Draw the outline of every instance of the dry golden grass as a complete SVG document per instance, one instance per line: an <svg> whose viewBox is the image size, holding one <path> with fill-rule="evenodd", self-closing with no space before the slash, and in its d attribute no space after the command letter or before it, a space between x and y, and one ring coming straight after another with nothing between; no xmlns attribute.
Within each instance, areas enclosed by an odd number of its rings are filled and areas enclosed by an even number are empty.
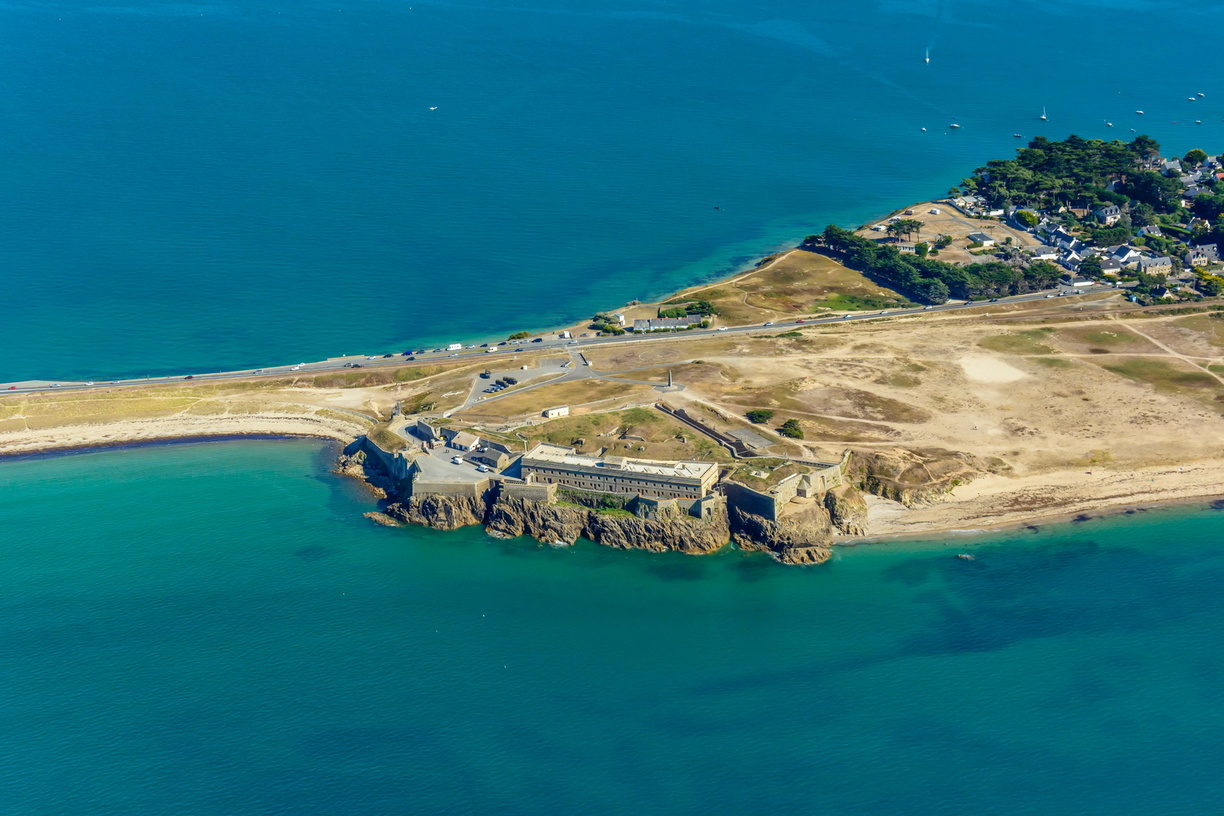
<svg viewBox="0 0 1224 816"><path fill-rule="evenodd" d="M823 255L801 250L790 250L764 262L760 268L734 280L692 292L691 297L707 300L718 309L720 325L743 325L806 315L822 309L854 309L860 301L873 303L875 308L906 302L905 298L895 291L879 286L860 274Z"/></svg>
<svg viewBox="0 0 1224 816"><path fill-rule="evenodd" d="M732 461L730 454L716 443L654 408L638 407L619 411L594 413L557 419L539 425L518 429L531 443L544 442L571 446L584 453L597 453L601 451L634 457L664 459L695 459L709 461Z"/></svg>
<svg viewBox="0 0 1224 816"><path fill-rule="evenodd" d="M513 392L499 399L480 402L465 410L453 414L458 418L469 418L487 420L501 419L506 421L518 417L527 417L540 414L544 408L567 405L574 411L580 411L585 404L599 403L599 410L608 410L616 408L618 403L645 400L654 390L648 386L598 380L580 380L552 385L548 385L518 393Z"/></svg>

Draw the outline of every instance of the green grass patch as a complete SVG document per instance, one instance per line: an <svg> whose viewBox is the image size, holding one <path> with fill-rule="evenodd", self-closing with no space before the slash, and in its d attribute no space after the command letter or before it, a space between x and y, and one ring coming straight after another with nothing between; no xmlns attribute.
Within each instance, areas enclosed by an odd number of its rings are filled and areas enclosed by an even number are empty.
<svg viewBox="0 0 1224 816"><path fill-rule="evenodd" d="M900 297L893 297L876 294L862 294L838 293L812 304L813 311L822 309L842 311L863 311L893 308L913 307L919 305Z"/></svg>
<svg viewBox="0 0 1224 816"><path fill-rule="evenodd" d="M1066 359L1051 357L1035 357L1034 362L1047 367L1056 368L1069 368L1073 365L1072 361Z"/></svg>
<svg viewBox="0 0 1224 816"><path fill-rule="evenodd" d="M978 345L989 350L1003 353L1031 355L1050 354L1058 353L1054 348L1038 340L1048 335L1049 330L1036 329L986 337L979 341Z"/></svg>
<svg viewBox="0 0 1224 816"><path fill-rule="evenodd" d="M1150 384L1160 391L1177 393L1187 390L1200 390L1215 389L1220 383L1203 371L1184 371L1160 360L1133 359L1102 366L1107 370L1133 380Z"/></svg>

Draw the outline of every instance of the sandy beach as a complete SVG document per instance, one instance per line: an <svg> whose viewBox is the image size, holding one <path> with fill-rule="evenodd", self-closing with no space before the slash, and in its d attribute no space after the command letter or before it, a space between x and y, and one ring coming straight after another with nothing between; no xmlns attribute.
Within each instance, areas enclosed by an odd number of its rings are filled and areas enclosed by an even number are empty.
<svg viewBox="0 0 1224 816"><path fill-rule="evenodd" d="M875 497L868 497L871 534L861 539L844 539L845 543L891 538L909 538L1020 527L1037 523L1052 523L1158 505L1201 502L1217 498L1224 493L1219 486L1224 478L1224 463L1209 462L1175 467L1156 467L1129 472L1085 471L1066 471L1018 477L988 476L955 490L944 501L910 508Z"/></svg>
<svg viewBox="0 0 1224 816"><path fill-rule="evenodd" d="M0 456L86 448L175 439L245 436L300 436L330 439L346 443L363 433L367 427L355 419L351 422L337 418L268 413L261 414L202 417L179 416L175 417L121 420L106 424L62 426L48 429L0 433Z"/></svg>

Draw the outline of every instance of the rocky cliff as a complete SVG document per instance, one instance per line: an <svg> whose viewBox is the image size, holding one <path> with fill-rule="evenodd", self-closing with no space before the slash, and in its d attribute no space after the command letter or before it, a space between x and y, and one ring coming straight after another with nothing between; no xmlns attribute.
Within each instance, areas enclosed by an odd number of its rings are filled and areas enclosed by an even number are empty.
<svg viewBox="0 0 1224 816"><path fill-rule="evenodd" d="M829 513L822 505L813 502L774 521L736 508L731 509L731 525L735 541L742 549L768 552L778 561L789 564L818 564L830 559L833 531Z"/></svg>
<svg viewBox="0 0 1224 816"><path fill-rule="evenodd" d="M507 536L527 535L549 544L571 544L581 536L601 544L624 549L643 549L657 552L676 551L694 554L714 552L724 546L731 538L726 513L719 507L707 520L697 519L682 513L661 514L659 518L647 519L625 512L608 513L570 505L554 505L531 501L501 497L492 504L486 518L486 526L491 533Z"/></svg>
<svg viewBox="0 0 1224 816"><path fill-rule="evenodd" d="M832 523L841 534L849 536L858 536L867 535L869 526L868 508L862 493L852 486L844 486L825 493L823 502Z"/></svg>
<svg viewBox="0 0 1224 816"><path fill-rule="evenodd" d="M465 526L480 524L484 521L487 508L485 500L476 497L460 496L427 495L423 497L412 497L386 506L386 514L396 520L412 524L416 524L442 530L452 530Z"/></svg>

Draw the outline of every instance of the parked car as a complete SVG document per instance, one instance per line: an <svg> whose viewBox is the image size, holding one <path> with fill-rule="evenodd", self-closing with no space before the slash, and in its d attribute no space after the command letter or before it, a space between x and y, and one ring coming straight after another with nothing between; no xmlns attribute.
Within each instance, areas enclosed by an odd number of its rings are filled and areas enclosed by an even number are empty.
<svg viewBox="0 0 1224 816"><path fill-rule="evenodd" d="M723 326L725 327L719 327L717 331L724 332L728 330L728 327Z"/></svg>
<svg viewBox="0 0 1224 816"><path fill-rule="evenodd" d="M539 337L535 338L530 342L535 343L541 343L543 342L543 338Z"/></svg>

